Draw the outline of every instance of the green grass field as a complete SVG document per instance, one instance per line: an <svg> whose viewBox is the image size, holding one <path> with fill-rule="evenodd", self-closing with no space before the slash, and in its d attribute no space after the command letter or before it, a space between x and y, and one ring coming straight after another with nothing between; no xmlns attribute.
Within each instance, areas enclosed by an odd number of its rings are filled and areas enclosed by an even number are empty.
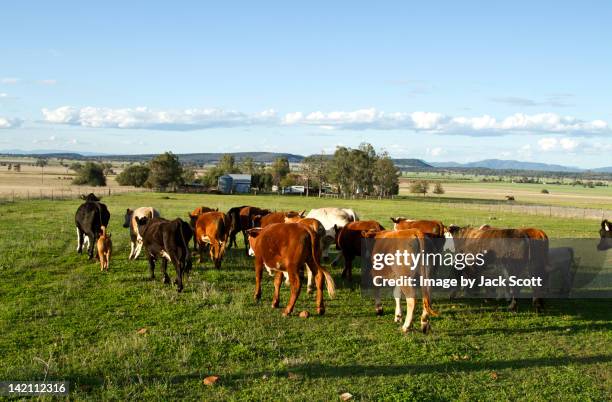
<svg viewBox="0 0 612 402"><path fill-rule="evenodd" d="M270 208L298 210L324 206L351 206L365 219L376 219L390 227L389 216L438 217L446 223L477 224L488 222L489 212L459 209L428 201L357 201L265 196L209 196L148 193L112 196L103 200L110 208L114 251L109 273L101 273L97 264L76 253L74 213L80 201L35 201L0 205L0 380L70 380L72 399L207 400L247 399L266 400L338 400L340 394L350 392L356 400L607 400L612 393L612 312L610 300L549 300L544 314L534 314L528 301L521 301L517 315L506 311L504 302L486 304L478 300L454 302L433 300L441 316L432 320L433 333L426 336L418 332L402 335L393 320L393 300L385 301L385 316L375 317L372 300L362 298L360 291L341 282L338 269L331 269L338 288L336 299L328 300L326 316L282 318L280 310L271 310L272 279L265 275L262 304L255 304L252 297L254 285L253 263L239 251L232 250L219 271L195 263L182 294L158 280L149 282L146 260L127 261L129 246L127 229L121 227L126 207L155 206L167 217L184 216L196 206L205 205L226 210L233 206L247 204ZM495 222L496 226L539 226L553 237L596 237L599 222L594 220L564 219L501 213ZM315 311L314 297L302 292L295 309ZM220 375L219 384L203 386L202 379L210 375ZM287 302L289 288L282 286L281 305Z"/></svg>

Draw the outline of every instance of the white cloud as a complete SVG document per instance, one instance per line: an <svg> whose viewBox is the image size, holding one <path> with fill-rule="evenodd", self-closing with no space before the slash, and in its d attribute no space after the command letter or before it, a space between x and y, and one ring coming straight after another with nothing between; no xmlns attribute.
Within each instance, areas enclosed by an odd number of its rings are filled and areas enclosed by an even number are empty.
<svg viewBox="0 0 612 402"><path fill-rule="evenodd" d="M428 147L427 152L427 154L433 157L437 157L442 155L445 153L443 149L440 147L436 147L429 149Z"/></svg>
<svg viewBox="0 0 612 402"><path fill-rule="evenodd" d="M171 130L183 131L219 127L228 127L247 126L273 123L277 121L277 115L275 111L270 109L258 113L248 114L236 111L227 111L219 109L190 109L175 111L157 111L144 107L116 109L91 107L78 108L65 106L54 109L42 109L44 120L50 123L74 125L85 127L100 128L145 129Z"/></svg>
<svg viewBox="0 0 612 402"><path fill-rule="evenodd" d="M0 98L7 98L8 96L8 94L6 93L0 93Z"/></svg>
<svg viewBox="0 0 612 402"><path fill-rule="evenodd" d="M0 117L0 129L5 129L14 128L20 126L22 122L22 120L14 118L12 118Z"/></svg>
<svg viewBox="0 0 612 402"><path fill-rule="evenodd" d="M16 84L21 80L18 78L10 77L7 77L0 79L0 83L5 84Z"/></svg>
<svg viewBox="0 0 612 402"><path fill-rule="evenodd" d="M509 134L534 133L589 135L601 134L610 132L610 126L603 120L586 121L570 116L562 116L552 113L543 113L530 115L519 113L500 119L487 115L472 117L458 116L454 117L434 112L401 112L389 113L370 108L348 112L338 111L324 113L319 111L306 114L299 112L287 113L282 120L285 125L305 125L334 127L340 129L351 129L356 130L375 129L384 130L405 129L417 131L426 131L435 133L469 135L475 136Z"/></svg>
<svg viewBox="0 0 612 402"><path fill-rule="evenodd" d="M579 141L569 138L563 138L559 139L550 137L546 137L538 140L538 144L539 148L543 151L562 150L570 152L575 151L580 144Z"/></svg>
<svg viewBox="0 0 612 402"><path fill-rule="evenodd" d="M39 80L38 83L42 85L47 85L52 86L50 85L55 85L57 84L57 80L53 79L45 79L43 80Z"/></svg>
<svg viewBox="0 0 612 402"><path fill-rule="evenodd" d="M64 106L54 109L42 109L45 122L99 128L148 129L183 131L220 127L242 127L258 125L310 126L330 130L408 130L452 135L483 136L494 136L508 134L553 134L583 136L611 134L612 130L608 123L602 120L585 121L571 116L563 116L553 113L528 114L518 113L500 119L486 114L474 117L460 116L450 116L435 112L386 112L371 108L351 111L313 112L309 113L299 112L286 113L282 118L273 110L250 114L233 110L213 109L155 110L144 107L114 109L109 108ZM566 149L573 148L570 143L564 142Z"/></svg>

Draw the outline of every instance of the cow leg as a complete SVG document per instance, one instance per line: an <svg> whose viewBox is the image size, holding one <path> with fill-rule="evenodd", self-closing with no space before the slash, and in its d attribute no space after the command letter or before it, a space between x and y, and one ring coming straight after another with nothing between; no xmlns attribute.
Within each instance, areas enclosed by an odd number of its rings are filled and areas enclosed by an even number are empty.
<svg viewBox="0 0 612 402"><path fill-rule="evenodd" d="M375 287L374 291L375 303L375 307L376 315L378 316L382 316L383 314L383 309L381 301L381 294L380 287Z"/></svg>
<svg viewBox="0 0 612 402"><path fill-rule="evenodd" d="M352 266L353 258L355 258L351 255L345 255L344 258L345 264L341 276L346 279L350 282L352 282Z"/></svg>
<svg viewBox="0 0 612 402"><path fill-rule="evenodd" d="M312 293L313 289L313 272L308 264L305 264L306 273L307 277L307 293L310 294Z"/></svg>
<svg viewBox="0 0 612 402"><path fill-rule="evenodd" d="M429 313L428 313L426 308L423 305L423 310L421 316L421 331L425 334L427 334L430 330L430 325L428 317L429 317Z"/></svg>
<svg viewBox="0 0 612 402"><path fill-rule="evenodd" d="M263 260L259 258L255 258L255 291L254 296L256 303L257 301L258 303L261 298L261 282L263 270Z"/></svg>
<svg viewBox="0 0 612 402"><path fill-rule="evenodd" d="M410 329L412 325L414 309L415 307L416 298L413 296L411 297L406 297L406 305L407 307L406 318L401 330L405 333L409 332Z"/></svg>
<svg viewBox="0 0 612 402"><path fill-rule="evenodd" d="M155 265L155 258L151 255L149 255L148 262L149 262L150 278L151 280L155 279L154 271Z"/></svg>
<svg viewBox="0 0 612 402"><path fill-rule="evenodd" d="M243 236L244 240L245 248L245 254L248 258L249 254L249 247L248 236L246 232L247 231L242 231Z"/></svg>
<svg viewBox="0 0 612 402"><path fill-rule="evenodd" d="M301 282L299 278L298 271L297 267L288 267L287 271L289 275L290 286L291 292L290 298L287 306L283 313L284 316L289 316L293 310L301 289Z"/></svg>
<svg viewBox="0 0 612 402"><path fill-rule="evenodd" d="M169 277L167 273L167 269L168 261L166 258L162 258L161 268L163 276L163 283L166 284L170 284L171 282Z"/></svg>
<svg viewBox="0 0 612 402"><path fill-rule="evenodd" d="M283 272L278 270L275 274L274 283L274 294L272 302L272 308L277 308L279 307L280 297L280 288L282 283L283 277Z"/></svg>
<svg viewBox="0 0 612 402"><path fill-rule="evenodd" d="M83 243L83 233L78 227L76 228L77 234L77 253L81 254L82 253Z"/></svg>
<svg viewBox="0 0 612 402"><path fill-rule="evenodd" d="M130 241L130 253L128 259L128 260L132 260L133 258L135 247L134 241Z"/></svg>
<svg viewBox="0 0 612 402"><path fill-rule="evenodd" d="M137 240L136 243L133 257L131 258L134 259L134 260L138 258L143 246L143 241L141 240Z"/></svg>
<svg viewBox="0 0 612 402"><path fill-rule="evenodd" d="M179 261L173 261L173 265L175 266L176 274L176 279L175 281L177 286L177 290L179 293L182 292L183 288L183 280L182 276L183 272L183 264Z"/></svg>
<svg viewBox="0 0 612 402"><path fill-rule="evenodd" d="M316 286L317 290L316 297L317 313L322 316L325 312L324 300L323 295L324 279L324 275L321 270L317 269L315 275ZM310 276L314 275L310 272Z"/></svg>
<svg viewBox="0 0 612 402"><path fill-rule="evenodd" d="M97 244L97 236L96 236L92 234L87 234L87 236L90 240L88 246L88 252L89 260L93 259L94 257L94 245ZM96 251L96 256L97 254L97 249Z"/></svg>
<svg viewBox="0 0 612 402"><path fill-rule="evenodd" d="M401 288L398 286L396 286L393 291L396 306L395 309L395 314L394 321L398 323L401 322L402 315L401 300L402 293L401 292Z"/></svg>

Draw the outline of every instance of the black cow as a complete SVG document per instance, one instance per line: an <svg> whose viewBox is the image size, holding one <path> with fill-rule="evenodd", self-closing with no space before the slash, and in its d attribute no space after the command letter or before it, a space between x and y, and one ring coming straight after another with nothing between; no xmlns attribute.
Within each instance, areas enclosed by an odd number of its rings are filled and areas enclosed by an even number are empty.
<svg viewBox="0 0 612 402"><path fill-rule="evenodd" d="M229 241L227 246L228 250L233 245L237 247L236 239L236 235L242 231L240 216L240 210L246 206L241 206L239 207L234 207L230 209L227 213L228 218L230 223L229 226Z"/></svg>
<svg viewBox="0 0 612 402"><path fill-rule="evenodd" d="M86 202L81 204L77 210L75 216L75 221L77 233L77 252L82 253L85 240L88 244L88 255L91 260L94 256L94 247L101 232L103 226L107 227L110 219L110 213L105 204L101 203L99 198L92 193L80 197Z"/></svg>
<svg viewBox="0 0 612 402"><path fill-rule="evenodd" d="M612 248L612 223L605 218L601 223L601 228L599 232L601 240L597 246L597 250L603 251Z"/></svg>
<svg viewBox="0 0 612 402"><path fill-rule="evenodd" d="M158 258L162 258L162 266L163 280L165 284L170 283L170 279L167 273L167 266L169 260L175 266L177 277L175 281L179 292L183 291L183 273L189 272L192 266L191 255L188 244L192 237L192 229L188 223L178 218L171 221L161 218L153 217L155 218L142 217L136 219L138 226L138 230L143 239L143 244L147 252L147 256L149 264L151 279L155 278L154 273L155 263Z"/></svg>

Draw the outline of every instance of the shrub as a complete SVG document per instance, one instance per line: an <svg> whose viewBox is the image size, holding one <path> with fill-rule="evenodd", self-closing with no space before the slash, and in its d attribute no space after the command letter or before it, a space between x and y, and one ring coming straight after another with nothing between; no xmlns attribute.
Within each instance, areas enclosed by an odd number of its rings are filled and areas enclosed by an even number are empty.
<svg viewBox="0 0 612 402"><path fill-rule="evenodd" d="M77 174L72 183L76 185L102 186L106 186L106 178L104 174L104 169L101 165L91 162L87 162L78 170Z"/></svg>
<svg viewBox="0 0 612 402"><path fill-rule="evenodd" d="M119 174L116 178L116 180L120 185L125 186L143 187L149 176L150 170L147 166L143 165L133 165L128 167Z"/></svg>

